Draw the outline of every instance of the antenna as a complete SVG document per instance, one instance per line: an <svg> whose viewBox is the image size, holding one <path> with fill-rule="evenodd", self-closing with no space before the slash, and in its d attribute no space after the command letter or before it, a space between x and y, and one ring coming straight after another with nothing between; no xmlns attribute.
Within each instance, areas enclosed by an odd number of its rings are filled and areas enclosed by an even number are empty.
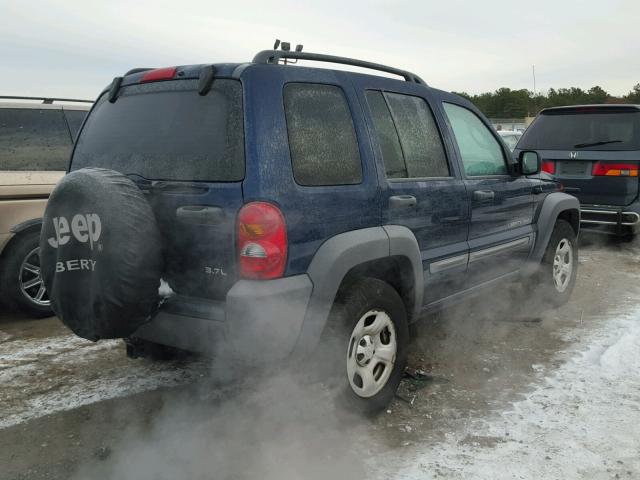
<svg viewBox="0 0 640 480"><path fill-rule="evenodd" d="M534 98L536 95L536 84L535 69L535 65L532 65L533 84L533 88Z"/></svg>

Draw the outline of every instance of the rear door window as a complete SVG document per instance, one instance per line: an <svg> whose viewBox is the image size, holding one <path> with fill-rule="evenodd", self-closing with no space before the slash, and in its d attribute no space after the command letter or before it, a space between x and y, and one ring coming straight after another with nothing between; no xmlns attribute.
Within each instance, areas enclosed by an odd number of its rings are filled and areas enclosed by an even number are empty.
<svg viewBox="0 0 640 480"><path fill-rule="evenodd" d="M0 110L0 170L39 171L65 171L67 167L72 147L72 143L68 128L62 110L56 109L31 109L7 108Z"/></svg>
<svg viewBox="0 0 640 480"><path fill-rule="evenodd" d="M198 95L197 80L181 80L134 85L122 88L115 103L108 102L105 94L101 97L88 117L79 137L72 161L72 170L90 166L108 168L127 174L135 174L154 180L229 182L243 180L245 170L242 95L242 86L237 80L216 79L211 90L204 96Z"/></svg>
<svg viewBox="0 0 640 480"><path fill-rule="evenodd" d="M444 103L444 108L452 128L461 157L466 176L504 175L508 173L507 167L502 148L499 142L478 116L469 109L450 103Z"/></svg>
<svg viewBox="0 0 640 480"><path fill-rule="evenodd" d="M293 172L296 183L306 186L337 185L358 184L362 182L362 166L357 138L350 110L344 92L337 86L320 84L290 83L284 87L284 103Z"/></svg>
<svg viewBox="0 0 640 480"><path fill-rule="evenodd" d="M432 113L425 100L419 97L394 93L383 93L379 91L366 91L367 101L370 107L388 178L416 178L445 177L449 176L450 172L442 140Z"/></svg>
<svg viewBox="0 0 640 480"><path fill-rule="evenodd" d="M640 150L640 111L633 108L616 107L614 108L562 110L546 112L539 116L531 126L525 131L518 148L523 149L574 150L582 149L619 151Z"/></svg>
<svg viewBox="0 0 640 480"><path fill-rule="evenodd" d="M408 178L407 168L396 128L394 122L383 95L381 91L366 91L367 102L371 111L374 126L385 166L387 178Z"/></svg>
<svg viewBox="0 0 640 480"><path fill-rule="evenodd" d="M83 121L87 114L87 111L81 110L64 110L64 114L73 140L76 138Z"/></svg>

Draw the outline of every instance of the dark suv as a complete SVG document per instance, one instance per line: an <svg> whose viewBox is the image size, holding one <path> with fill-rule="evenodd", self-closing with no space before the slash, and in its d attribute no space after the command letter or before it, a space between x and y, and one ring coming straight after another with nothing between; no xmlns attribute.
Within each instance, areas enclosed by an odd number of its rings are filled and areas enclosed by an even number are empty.
<svg viewBox="0 0 640 480"><path fill-rule="evenodd" d="M466 99L429 87L413 73L362 61L317 54L272 50L259 53L251 63L200 65L133 71L114 80L98 99L83 126L71 160L70 173L59 183L49 202L41 239L44 277L57 315L79 335L91 339L126 337L131 356L163 345L204 352L254 365L286 359L308 359L313 348L325 349L318 357L341 373L346 397L366 411L381 408L392 398L405 366L410 323L427 313L479 292L504 297L506 284L532 277L548 305L560 305L568 299L576 279L579 201L557 190L557 184L525 175L539 172L538 154L524 151L517 162L483 115ZM398 75L402 80L342 71L280 64L285 57L359 66Z"/></svg>
<svg viewBox="0 0 640 480"><path fill-rule="evenodd" d="M636 234L640 224L640 206L638 168L640 160L640 105L587 105L583 106L558 107L542 110L516 146L515 154L523 150L536 150L542 159L542 169L563 184L566 192L575 195L581 202L581 221L584 228L622 235Z"/></svg>

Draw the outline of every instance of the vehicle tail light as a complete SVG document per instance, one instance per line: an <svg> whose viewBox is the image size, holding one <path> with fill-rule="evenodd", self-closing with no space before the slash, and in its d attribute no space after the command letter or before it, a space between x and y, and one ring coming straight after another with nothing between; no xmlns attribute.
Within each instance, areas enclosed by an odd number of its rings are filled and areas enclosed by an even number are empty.
<svg viewBox="0 0 640 480"><path fill-rule="evenodd" d="M638 163L623 163L601 162L595 162L592 168L592 176L617 176L638 177Z"/></svg>
<svg viewBox="0 0 640 480"><path fill-rule="evenodd" d="M551 160L543 160L542 163L541 170L549 174L555 174L555 161Z"/></svg>
<svg viewBox="0 0 640 480"><path fill-rule="evenodd" d="M243 206L238 215L238 245L240 276L249 279L270 279L282 277L284 273L287 259L287 236L285 220L281 212L275 205L264 202L252 202Z"/></svg>
<svg viewBox="0 0 640 480"><path fill-rule="evenodd" d="M166 68L156 69L148 71L144 73L140 82L142 83L160 81L165 80L169 80L174 78L176 73L177 67L168 67Z"/></svg>

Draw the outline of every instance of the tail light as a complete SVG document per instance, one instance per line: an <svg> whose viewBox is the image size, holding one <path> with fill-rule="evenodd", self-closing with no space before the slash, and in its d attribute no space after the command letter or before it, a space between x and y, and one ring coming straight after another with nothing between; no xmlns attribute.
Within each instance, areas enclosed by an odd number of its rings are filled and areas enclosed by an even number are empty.
<svg viewBox="0 0 640 480"><path fill-rule="evenodd" d="M592 168L592 176L617 176L638 177L638 163L622 163L600 162L595 162Z"/></svg>
<svg viewBox="0 0 640 480"><path fill-rule="evenodd" d="M238 215L238 244L240 276L244 278L255 279L270 279L282 277L286 265L288 244L285 220L280 210L272 204L264 202L252 202L243 206Z"/></svg>
<svg viewBox="0 0 640 480"><path fill-rule="evenodd" d="M142 83L159 81L166 80L170 80L174 78L176 73L177 67L168 67L166 68L156 69L145 72L140 81Z"/></svg>
<svg viewBox="0 0 640 480"><path fill-rule="evenodd" d="M555 161L549 160L543 160L542 163L541 170L549 174L555 174Z"/></svg>

